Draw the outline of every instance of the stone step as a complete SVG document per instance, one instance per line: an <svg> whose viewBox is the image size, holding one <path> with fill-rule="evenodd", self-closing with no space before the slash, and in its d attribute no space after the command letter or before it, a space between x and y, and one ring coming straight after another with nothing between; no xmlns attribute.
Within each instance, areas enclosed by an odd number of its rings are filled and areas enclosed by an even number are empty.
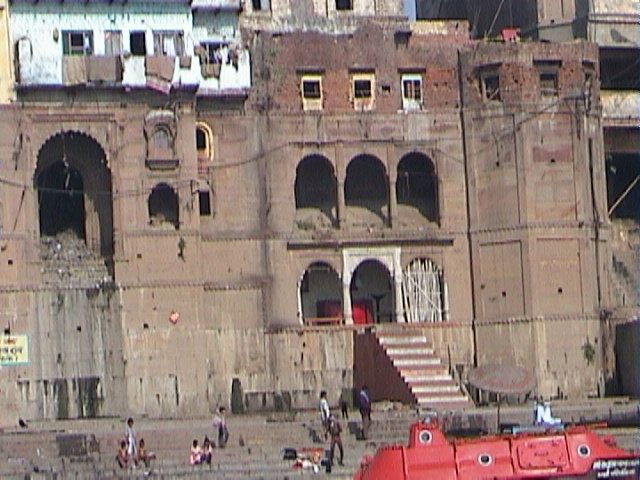
<svg viewBox="0 0 640 480"><path fill-rule="evenodd" d="M427 338L423 335L399 335L387 336L386 334L377 336L379 343L384 346L389 345L393 345L414 344L421 344L428 345Z"/></svg>
<svg viewBox="0 0 640 480"><path fill-rule="evenodd" d="M407 366L414 366L417 368L423 365L427 366L442 365L441 361L439 358L432 355L421 355L410 354L406 355L397 355L389 356L392 362L397 368L401 368Z"/></svg>
<svg viewBox="0 0 640 480"><path fill-rule="evenodd" d="M407 344L393 344L393 346L386 347L385 350L388 356L401 355L434 355L434 350L425 344L424 346L419 344L413 343L409 343Z"/></svg>
<svg viewBox="0 0 640 480"><path fill-rule="evenodd" d="M409 386L414 395L418 396L424 393L431 393L454 392L460 392L459 386L454 383L450 384L439 384L437 383L433 385L429 385L421 384L417 386L410 384Z"/></svg>

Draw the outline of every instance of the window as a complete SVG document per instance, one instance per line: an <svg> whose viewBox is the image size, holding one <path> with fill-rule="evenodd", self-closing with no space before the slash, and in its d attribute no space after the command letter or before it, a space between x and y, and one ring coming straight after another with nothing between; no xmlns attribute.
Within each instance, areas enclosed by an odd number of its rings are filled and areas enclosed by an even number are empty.
<svg viewBox="0 0 640 480"><path fill-rule="evenodd" d="M373 108L374 103L375 81L375 75L372 73L359 73L352 75L352 85L351 92L354 109L359 110L369 110Z"/></svg>
<svg viewBox="0 0 640 480"><path fill-rule="evenodd" d="M224 43L216 42L204 42L200 44L201 50L200 59L203 64L219 64L223 63L224 56L223 55L223 48L228 48L228 44Z"/></svg>
<svg viewBox="0 0 640 480"><path fill-rule="evenodd" d="M270 0L252 0L252 5L253 11L269 11L270 9Z"/></svg>
<svg viewBox="0 0 640 480"><path fill-rule="evenodd" d="M180 31L164 31L160 32L154 32L153 36L154 38L154 52L156 55L175 56L179 56L183 55L184 49L184 34Z"/></svg>
<svg viewBox="0 0 640 480"><path fill-rule="evenodd" d="M167 150L173 148L171 135L167 127L162 126L158 126L153 132L152 143L154 148L160 150Z"/></svg>
<svg viewBox="0 0 640 480"><path fill-rule="evenodd" d="M146 55L146 47L145 32L130 32L130 53L135 56L142 56Z"/></svg>
<svg viewBox="0 0 640 480"><path fill-rule="evenodd" d="M501 101L500 82L499 75L497 71L492 71L481 74L481 87L483 99L487 101Z"/></svg>
<svg viewBox="0 0 640 480"><path fill-rule="evenodd" d="M89 31L62 31L63 49L63 55L92 55L93 51L93 32Z"/></svg>
<svg viewBox="0 0 640 480"><path fill-rule="evenodd" d="M402 106L404 110L419 110L422 106L422 76L419 74L406 74L401 77L402 87Z"/></svg>
<svg viewBox="0 0 640 480"><path fill-rule="evenodd" d="M353 9L353 5L352 0L336 0L336 10L351 10Z"/></svg>
<svg viewBox="0 0 640 480"><path fill-rule="evenodd" d="M105 31L105 55L110 56L116 56L122 54L122 31Z"/></svg>
<svg viewBox="0 0 640 480"><path fill-rule="evenodd" d="M548 61L537 61L534 62L539 73L540 94L544 97L553 96L558 96L558 73L560 66L560 62Z"/></svg>
<svg viewBox="0 0 640 480"><path fill-rule="evenodd" d="M303 110L322 110L323 106L322 83L322 79L320 75L304 75L301 80L301 89L303 106Z"/></svg>
<svg viewBox="0 0 640 480"><path fill-rule="evenodd" d="M212 214L211 203L210 192L207 190L199 190L198 192L199 206L199 210L200 216L209 216Z"/></svg>

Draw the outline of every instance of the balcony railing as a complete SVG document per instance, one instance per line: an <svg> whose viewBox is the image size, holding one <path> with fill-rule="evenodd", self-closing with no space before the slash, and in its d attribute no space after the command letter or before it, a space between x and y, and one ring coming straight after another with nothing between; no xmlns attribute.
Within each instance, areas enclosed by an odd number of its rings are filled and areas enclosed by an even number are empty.
<svg viewBox="0 0 640 480"><path fill-rule="evenodd" d="M637 126L640 119L640 91L601 90L601 99L603 110L603 118L605 126L613 126L617 125L624 126Z"/></svg>

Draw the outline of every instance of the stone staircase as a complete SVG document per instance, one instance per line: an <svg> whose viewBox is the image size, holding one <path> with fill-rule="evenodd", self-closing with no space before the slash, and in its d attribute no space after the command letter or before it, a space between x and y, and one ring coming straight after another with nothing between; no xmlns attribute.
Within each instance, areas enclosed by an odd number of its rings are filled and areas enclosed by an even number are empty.
<svg viewBox="0 0 640 480"><path fill-rule="evenodd" d="M410 390L419 408L444 409L459 409L472 406L472 402L461 389L459 384L452 377L447 367L435 353L424 335L419 331L411 329L401 330L378 330L374 333L379 343Z"/></svg>

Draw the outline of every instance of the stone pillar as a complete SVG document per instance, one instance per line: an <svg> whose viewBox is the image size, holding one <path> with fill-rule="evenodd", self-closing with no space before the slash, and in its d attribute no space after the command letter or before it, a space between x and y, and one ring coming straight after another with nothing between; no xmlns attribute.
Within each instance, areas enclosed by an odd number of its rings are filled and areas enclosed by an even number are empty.
<svg viewBox="0 0 640 480"><path fill-rule="evenodd" d="M389 176L389 192L388 215L388 221L389 227L393 227L395 220L397 217L397 207L396 186L396 182L397 178L395 172Z"/></svg>
<svg viewBox="0 0 640 480"><path fill-rule="evenodd" d="M402 270L395 268L393 273L394 279L395 308L396 322L401 323L405 322L403 303L402 292Z"/></svg>
<svg viewBox="0 0 640 480"><path fill-rule="evenodd" d="M345 325L353 325L353 318L351 300L350 292L351 274L343 273L343 313L344 321Z"/></svg>
<svg viewBox="0 0 640 480"><path fill-rule="evenodd" d="M339 179L337 185L338 189L337 194L337 212L338 224L341 228L345 225L346 215L346 209L344 189L344 181Z"/></svg>

